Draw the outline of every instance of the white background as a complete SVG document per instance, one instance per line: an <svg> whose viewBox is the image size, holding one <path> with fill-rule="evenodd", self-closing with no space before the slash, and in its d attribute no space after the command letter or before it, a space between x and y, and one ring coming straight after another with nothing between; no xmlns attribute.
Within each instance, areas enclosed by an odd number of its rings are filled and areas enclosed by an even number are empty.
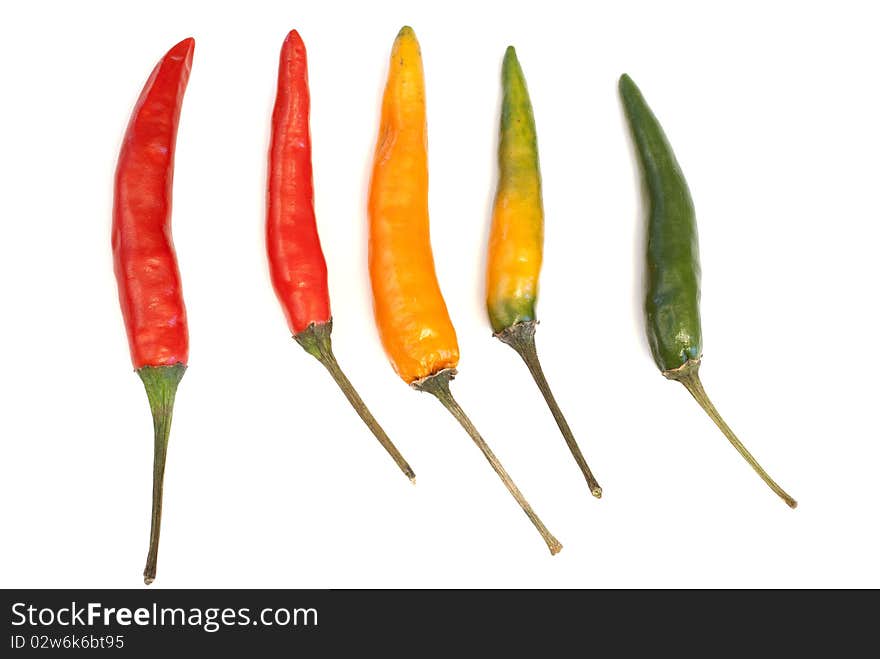
<svg viewBox="0 0 880 659"><path fill-rule="evenodd" d="M141 382L131 370L112 269L109 237L114 163L131 108L156 60L173 44L191 34L198 41L178 139L173 226L190 323L191 365L180 387L171 438L157 587L801 587L880 586L878 528L877 333L880 50L870 3L699 3L622 2L580 6L567 2L153 2L21 3L5 6L0 33L3 96L0 126L0 279L3 287L0 496L0 585L10 587L137 587L147 549L152 448L151 421ZM400 25L412 24L421 42L427 80L433 244L438 276L459 336L462 358L454 392L565 550L554 558L465 434L432 397L409 390L389 368L373 324L367 273L365 197L389 50ZM704 384L723 414L764 465L801 503L792 512L761 483L682 388L659 375L646 348L641 307L642 229L638 175L616 92L617 77L631 73L664 125L690 183L698 214L703 266ZM309 51L317 214L329 269L337 358L419 475L415 488L398 472L319 365L291 340L270 286L263 244L265 164L279 48L289 28L298 28ZM538 342L547 375L606 494L600 502L590 495L529 375L512 350L491 338L483 302L484 253L494 183L501 59L509 43L515 44L529 83L539 134L547 214Z"/></svg>

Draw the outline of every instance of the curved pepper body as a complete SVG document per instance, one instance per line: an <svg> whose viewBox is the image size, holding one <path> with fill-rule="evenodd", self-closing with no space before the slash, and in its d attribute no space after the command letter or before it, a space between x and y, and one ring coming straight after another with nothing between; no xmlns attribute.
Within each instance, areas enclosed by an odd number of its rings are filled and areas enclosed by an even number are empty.
<svg viewBox="0 0 880 659"><path fill-rule="evenodd" d="M133 365L137 369L147 366L169 366L188 361L188 336L186 314L171 232L171 211L175 145L182 100L188 82L195 41L190 38L175 45L155 67L136 104L125 135L116 168L112 236L112 244L119 297L128 337Z"/></svg>
<svg viewBox="0 0 880 659"><path fill-rule="evenodd" d="M315 218L309 118L310 106L306 49L296 30L289 33L281 49L276 100L273 112L268 171L266 239L270 274L275 292L284 310L290 330L295 336L312 324L329 322L331 316L326 265L319 238Z"/></svg>
<svg viewBox="0 0 880 659"><path fill-rule="evenodd" d="M388 78L384 93L379 134L374 158L368 208L370 222L369 265L376 322L384 348L396 372L407 384L458 364L459 355L457 338L437 281L430 241L428 201L427 135L423 67L418 42L411 28L405 27L399 33L392 49Z"/></svg>
<svg viewBox="0 0 880 659"><path fill-rule="evenodd" d="M700 271L698 242L694 207L688 187L680 167L661 127L636 85L626 74L619 81L620 94L639 157L650 204L647 234L647 294L645 303L649 344L656 364L661 371L669 371L680 367L690 360L699 360L702 353L702 338L699 307L700 291Z"/></svg>
<svg viewBox="0 0 880 659"><path fill-rule="evenodd" d="M502 72L503 95L498 159L499 165L499 178L494 205L487 264L487 308L493 330L496 334L520 322L535 321L539 278L542 262L544 223L541 181L534 116L524 76L513 47L509 47L505 55Z"/></svg>

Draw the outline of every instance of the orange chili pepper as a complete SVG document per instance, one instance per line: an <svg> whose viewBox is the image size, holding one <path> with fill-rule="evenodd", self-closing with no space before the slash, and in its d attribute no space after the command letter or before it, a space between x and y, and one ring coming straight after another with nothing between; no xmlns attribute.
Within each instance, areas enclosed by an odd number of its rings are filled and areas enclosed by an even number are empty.
<svg viewBox="0 0 880 659"><path fill-rule="evenodd" d="M382 342L396 372L409 384L445 368L455 368L459 359L457 339L436 276L429 236L427 143L424 83L419 45L412 30L404 26L395 42L382 106L381 125L376 152L369 203L370 225L370 271L375 303L375 316Z"/></svg>
<svg viewBox="0 0 880 659"><path fill-rule="evenodd" d="M423 69L419 45L412 28L405 27L400 30L392 50L388 78L383 99L380 128L375 154L369 200L370 233L369 260L375 317L383 345L395 370L402 379L416 389L433 394L453 415L465 429L540 533L553 554L561 550L561 545L542 523L450 392L449 383L455 376L459 357L457 338L437 281L430 241L428 206L427 136Z"/></svg>

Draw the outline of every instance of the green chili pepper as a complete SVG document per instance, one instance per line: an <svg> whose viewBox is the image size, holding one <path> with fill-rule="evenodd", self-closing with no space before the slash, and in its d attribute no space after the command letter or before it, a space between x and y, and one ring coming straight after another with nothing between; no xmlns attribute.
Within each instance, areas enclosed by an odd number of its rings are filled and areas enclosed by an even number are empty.
<svg viewBox="0 0 880 659"><path fill-rule="evenodd" d="M549 387L538 358L534 337L537 323L536 306L543 251L544 215L536 130L532 107L524 75L514 49L511 45L505 53L502 70L502 101L498 157L499 174L494 206L487 261L487 308L489 319L496 337L516 350L530 371L593 495L600 499L602 490L591 471Z"/></svg>
<svg viewBox="0 0 880 659"><path fill-rule="evenodd" d="M737 450L772 490L793 509L798 505L763 469L729 428L707 396L698 375L702 354L702 336L699 310L700 288L700 268L695 213L689 190L679 165L659 123L631 78L624 73L619 80L619 90L639 158L648 194L649 208L647 235L647 292L645 304L648 338L654 361L665 377L682 383Z"/></svg>

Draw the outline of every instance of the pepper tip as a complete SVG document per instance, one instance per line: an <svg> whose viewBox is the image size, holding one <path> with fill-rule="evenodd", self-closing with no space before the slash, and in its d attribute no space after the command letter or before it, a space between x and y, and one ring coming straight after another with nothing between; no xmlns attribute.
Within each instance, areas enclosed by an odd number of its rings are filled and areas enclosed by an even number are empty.
<svg viewBox="0 0 880 659"><path fill-rule="evenodd" d="M189 51L193 50L195 45L195 41L194 37L187 37L174 46L174 49L181 48Z"/></svg>
<svg viewBox="0 0 880 659"><path fill-rule="evenodd" d="M289 64L299 64L305 61L306 56L305 51L305 45L301 37L296 29L292 29L287 35L282 45L282 60Z"/></svg>
<svg viewBox="0 0 880 659"><path fill-rule="evenodd" d="M195 44L195 39L192 37L187 37L176 44L167 52L166 57L172 60L180 58L181 59L191 61L193 55Z"/></svg>
<svg viewBox="0 0 880 659"><path fill-rule="evenodd" d="M285 39L285 43L291 43L295 45L301 45L303 42L301 37L296 29L290 30Z"/></svg>
<svg viewBox="0 0 880 659"><path fill-rule="evenodd" d="M518 79L523 79L523 74L514 45L508 45L505 51L502 66L502 77L505 79L512 77Z"/></svg>
<svg viewBox="0 0 880 659"><path fill-rule="evenodd" d="M397 37L398 39L406 37L415 38L415 33L412 27L408 26L409 25L404 25L399 31Z"/></svg>

